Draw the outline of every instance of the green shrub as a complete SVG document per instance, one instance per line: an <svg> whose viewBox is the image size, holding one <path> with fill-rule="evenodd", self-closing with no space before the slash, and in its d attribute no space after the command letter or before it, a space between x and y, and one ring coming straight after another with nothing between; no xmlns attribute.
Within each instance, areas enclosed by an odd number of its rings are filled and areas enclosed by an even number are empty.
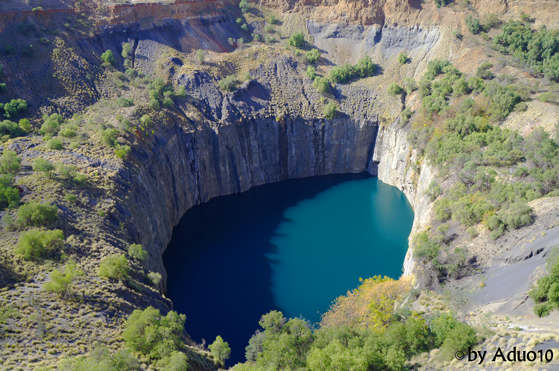
<svg viewBox="0 0 559 371"><path fill-rule="evenodd" d="M241 28L243 31L248 32L249 32L249 29L247 24L246 23L242 25Z"/></svg>
<svg viewBox="0 0 559 371"><path fill-rule="evenodd" d="M327 119L331 120L335 117L337 110L337 106L335 103L331 102L327 104L326 104L324 108L324 115Z"/></svg>
<svg viewBox="0 0 559 371"><path fill-rule="evenodd" d="M202 49L198 49L196 53L196 56L200 64L203 64L205 60L205 53ZM238 19L237 22L238 24Z"/></svg>
<svg viewBox="0 0 559 371"><path fill-rule="evenodd" d="M239 4L239 7L243 13L246 13L250 11L250 6L247 0L241 0Z"/></svg>
<svg viewBox="0 0 559 371"><path fill-rule="evenodd" d="M63 144L61 140L57 138L54 138L47 141L46 146L47 148L57 150L61 150L64 148Z"/></svg>
<svg viewBox="0 0 559 371"><path fill-rule="evenodd" d="M478 68L476 72L476 77L486 80L493 78L494 76L492 72L488 70L492 68L493 68L493 64L489 63L482 63Z"/></svg>
<svg viewBox="0 0 559 371"><path fill-rule="evenodd" d="M61 296L61 297L65 297L71 293L72 288L74 281L77 277L83 276L85 275L83 271L79 270L75 262L71 261L65 265L64 272L62 272L56 269L52 272L51 276L51 280L43 285L43 289L48 292L55 293Z"/></svg>
<svg viewBox="0 0 559 371"><path fill-rule="evenodd" d="M174 311L170 311L166 316L162 316L159 310L150 306L144 310L135 309L126 321L122 337L130 348L147 356L152 359L160 359L171 356L172 352L181 350L184 346L181 341L184 329L185 315L179 315Z"/></svg>
<svg viewBox="0 0 559 371"><path fill-rule="evenodd" d="M43 123L40 129L40 134L44 136L48 134L52 136L57 135L61 124L63 121L63 117L60 115L55 113L49 116L44 114L43 118Z"/></svg>
<svg viewBox="0 0 559 371"><path fill-rule="evenodd" d="M17 247L15 251L17 255L21 255L25 260L37 260L53 256L56 253L64 246L64 233L60 230L45 230L33 229L26 232L22 232L20 235Z"/></svg>
<svg viewBox="0 0 559 371"><path fill-rule="evenodd" d="M28 119L21 119L17 124L21 130L25 133L29 133L31 130L31 124Z"/></svg>
<svg viewBox="0 0 559 371"><path fill-rule="evenodd" d="M405 52L403 52L398 55L398 61L400 65L403 65L407 63L409 58Z"/></svg>
<svg viewBox="0 0 559 371"><path fill-rule="evenodd" d="M219 85L221 89L228 91L233 91L237 89L238 80L237 79L235 75L228 75L223 79L219 81Z"/></svg>
<svg viewBox="0 0 559 371"><path fill-rule="evenodd" d="M147 277L150 282L153 286L158 286L161 281L162 277L160 273L154 272L149 272L147 275Z"/></svg>
<svg viewBox="0 0 559 371"><path fill-rule="evenodd" d="M28 105L26 101L22 99L13 99L9 102L4 104L0 102L0 112L2 112L3 116L8 119L12 118L12 119L22 114L28 110Z"/></svg>
<svg viewBox="0 0 559 371"><path fill-rule="evenodd" d="M321 54L318 49L314 49L314 48L311 50L306 52L306 55L308 62L313 64L317 62L320 59L321 55Z"/></svg>
<svg viewBox="0 0 559 371"><path fill-rule="evenodd" d="M274 27L271 25L266 25L264 28L265 32L270 33L274 33L275 31Z"/></svg>
<svg viewBox="0 0 559 371"><path fill-rule="evenodd" d="M143 249L142 245L138 244L131 244L128 249L128 253L134 258L140 261L144 262L147 258L149 256L148 252Z"/></svg>
<svg viewBox="0 0 559 371"><path fill-rule="evenodd" d="M481 23L479 19L475 18L471 15L470 15L465 19L469 32L473 34L478 34L482 29Z"/></svg>
<svg viewBox="0 0 559 371"><path fill-rule="evenodd" d="M19 205L20 197L18 189L13 187L13 183L14 179L13 175L9 174L0 174L0 206L7 206L11 208L15 208Z"/></svg>
<svg viewBox="0 0 559 371"><path fill-rule="evenodd" d="M394 95L399 95L403 93L403 88L401 87L396 83L390 83L388 89L388 93Z"/></svg>
<svg viewBox="0 0 559 371"><path fill-rule="evenodd" d="M276 16L272 14L268 17L268 22L271 24L277 24L278 22L278 20Z"/></svg>
<svg viewBox="0 0 559 371"><path fill-rule="evenodd" d="M73 194L71 194L69 193L65 195L65 200L72 203L76 203L77 201L77 196Z"/></svg>
<svg viewBox="0 0 559 371"><path fill-rule="evenodd" d="M118 99L117 97L117 104L121 107L130 107L135 105L133 99L128 99L123 97L119 97Z"/></svg>
<svg viewBox="0 0 559 371"><path fill-rule="evenodd" d="M172 351L169 356L167 356L156 362L156 367L161 371L184 371L188 369L188 358L184 353L176 351Z"/></svg>
<svg viewBox="0 0 559 371"><path fill-rule="evenodd" d="M404 87L406 91L406 92L409 96L413 91L417 89L417 85L416 81L412 78L406 77L404 80Z"/></svg>
<svg viewBox="0 0 559 371"><path fill-rule="evenodd" d="M21 129L21 128L17 123L7 120L5 120L0 122L0 136L4 137L5 136L9 138L13 138L24 135L25 131Z"/></svg>
<svg viewBox="0 0 559 371"><path fill-rule="evenodd" d="M225 361L230 357L231 350L228 343L223 341L223 339L221 336L217 336L215 340L209 347L210 351L213 356L220 364L224 365Z"/></svg>
<svg viewBox="0 0 559 371"><path fill-rule="evenodd" d="M328 78L332 84L340 83L344 83L348 81L353 77L354 73L353 66L346 64L342 66L335 66L331 68L328 74Z"/></svg>
<svg viewBox="0 0 559 371"><path fill-rule="evenodd" d="M111 50L107 50L101 55L101 59L106 63L107 63L111 65L115 65L116 63L113 53Z"/></svg>
<svg viewBox="0 0 559 371"><path fill-rule="evenodd" d="M299 32L296 32L289 38L287 43L288 43L289 46L293 46L297 48L299 48L304 44L305 40L303 32L297 31Z"/></svg>
<svg viewBox="0 0 559 371"><path fill-rule="evenodd" d="M17 222L20 226L40 226L57 221L58 219L57 213L58 209L56 205L46 203L42 204L34 201L30 201L22 206L18 209Z"/></svg>
<svg viewBox="0 0 559 371"><path fill-rule="evenodd" d="M425 194L429 196L429 197L432 202L438 197L442 194L442 189L438 182L434 180L429 184L429 185L426 191L425 190Z"/></svg>
<svg viewBox="0 0 559 371"><path fill-rule="evenodd" d="M116 156L122 159L124 159L128 158L128 157L131 152L131 147L127 145L118 145L115 151Z"/></svg>
<svg viewBox="0 0 559 371"><path fill-rule="evenodd" d="M59 135L65 138L74 138L76 135L76 130L77 128L70 126L68 127L64 127L61 131L60 129Z"/></svg>
<svg viewBox="0 0 559 371"><path fill-rule="evenodd" d="M448 5L451 1L452 0L434 0L436 7L439 8L442 6L444 6Z"/></svg>
<svg viewBox="0 0 559 371"><path fill-rule="evenodd" d="M557 96L557 95L552 92L545 92L541 94L540 94L536 97L539 101L544 102L556 102L558 97Z"/></svg>
<svg viewBox="0 0 559 371"><path fill-rule="evenodd" d="M109 129L102 130L100 133L103 144L109 147L115 147L117 144L116 136L117 132L117 130L113 128L107 128Z"/></svg>
<svg viewBox="0 0 559 371"><path fill-rule="evenodd" d="M130 43L126 43L124 44L123 45L123 49L121 55L124 59L128 58L129 56L130 50L131 52L131 47Z"/></svg>
<svg viewBox="0 0 559 371"><path fill-rule="evenodd" d="M306 75L309 79L314 80L316 76L316 71L315 67L311 66L307 66Z"/></svg>
<svg viewBox="0 0 559 371"><path fill-rule="evenodd" d="M128 278L129 272L128 260L124 255L120 254L116 254L105 257L101 262L99 268L98 275L103 278L110 279L124 280Z"/></svg>
<svg viewBox="0 0 559 371"><path fill-rule="evenodd" d="M3 154L0 158L0 174L16 174L20 171L21 165L21 157L17 156L16 152L11 151L7 149L3 151Z"/></svg>
<svg viewBox="0 0 559 371"><path fill-rule="evenodd" d="M439 256L440 252L440 244L435 241L434 239L430 239L426 232L422 232L415 235L412 240L415 245L413 252L414 257L419 258L425 258L429 261L431 261Z"/></svg>
<svg viewBox="0 0 559 371"><path fill-rule="evenodd" d="M60 362L59 370L63 371L136 371L141 369L138 361L131 353L128 349L121 349L112 354L110 352L106 347L106 346L99 343L95 343L94 348L86 357L82 356L67 358ZM186 371L184 367L181 371Z"/></svg>
<svg viewBox="0 0 559 371"><path fill-rule="evenodd" d="M330 84L328 79L323 77L319 77L317 76L314 80L313 85L318 91L319 93L323 94L327 93L330 89Z"/></svg>

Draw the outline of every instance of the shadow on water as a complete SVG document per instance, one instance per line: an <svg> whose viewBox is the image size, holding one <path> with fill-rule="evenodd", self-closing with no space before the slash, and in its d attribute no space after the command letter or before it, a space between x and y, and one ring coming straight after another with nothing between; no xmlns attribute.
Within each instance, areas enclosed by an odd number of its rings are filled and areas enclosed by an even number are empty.
<svg viewBox="0 0 559 371"><path fill-rule="evenodd" d="M370 178L369 173L334 175L301 179L294 179L257 187L243 193L215 198L202 205L195 206L188 210L174 229L172 239L163 256L168 275L167 296L174 301L174 310L187 315L186 330L197 343L204 339L210 345L218 334L231 345L232 353L228 365L244 361L245 348L252 334L259 328L258 323L261 316L271 310L277 310L271 289L272 283L271 260L265 256L275 253L275 247L270 241L280 223L286 221L283 215L285 210L303 200L312 198L327 189L344 182Z"/></svg>

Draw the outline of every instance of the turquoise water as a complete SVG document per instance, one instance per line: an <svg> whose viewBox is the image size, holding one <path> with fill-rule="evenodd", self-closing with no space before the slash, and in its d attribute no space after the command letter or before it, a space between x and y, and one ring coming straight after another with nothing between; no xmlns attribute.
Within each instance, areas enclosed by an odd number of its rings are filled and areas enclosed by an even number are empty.
<svg viewBox="0 0 559 371"><path fill-rule="evenodd" d="M168 275L166 296L173 300L175 310L188 316L184 327L195 341L211 344L218 334L231 345L232 352L228 367L244 360L245 348L252 334L257 330L260 317L271 310L282 310L287 317L301 316L316 323L335 298L358 286L360 277L367 278L374 275L387 275L394 278L400 277L413 219L413 212L403 193L366 174L345 174L292 180L256 187L243 193L216 198L188 210L173 231L173 237L163 256Z"/></svg>
<svg viewBox="0 0 559 371"><path fill-rule="evenodd" d="M278 251L267 255L271 262L274 302L289 317L302 316L312 321L318 321L335 297L342 295L359 284L359 278L367 278L374 275L387 275L397 279L401 274L402 266L407 248L407 241L413 222L413 211L403 193L375 178L351 181L333 187L286 210L283 215L285 219L278 227L271 241Z"/></svg>

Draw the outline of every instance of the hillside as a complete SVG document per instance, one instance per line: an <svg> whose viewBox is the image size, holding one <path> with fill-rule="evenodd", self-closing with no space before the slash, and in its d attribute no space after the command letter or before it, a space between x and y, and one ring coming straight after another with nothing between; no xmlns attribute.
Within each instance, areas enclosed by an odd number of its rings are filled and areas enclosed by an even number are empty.
<svg viewBox="0 0 559 371"><path fill-rule="evenodd" d="M413 279L414 293L401 304L425 317L451 310L461 322L494 328L478 345L487 350L515 338L521 346L554 345L559 332L553 321L558 312L538 318L528 291L554 264L554 248L559 242L557 156L559 84L556 63L559 6L553 1L472 1L440 2L407 0L367 1L224 1L128 2L35 0L24 2L12 0L0 3L0 80L1 124L0 192L2 227L0 234L1 369L53 369L78 356L97 357L94 342L103 341L111 355L132 343L124 325L134 311L152 307L172 317L172 302L165 297L166 275L162 255L181 216L191 207L218 196L244 191L257 185L310 176L368 171L405 192L416 213L404 273ZM216 353L190 339L175 316L174 343L165 350L136 348L128 355L137 361L136 369L165 369L185 355L191 368L210 371L224 366ZM403 354L407 369L457 368L457 361L441 360L431 337L429 351ZM68 290L46 290L54 276L70 272L74 261L76 274ZM535 40L515 50L515 38L504 36L519 30ZM554 303L544 295L539 306L552 312ZM397 362L382 369L402 369ZM545 369L539 362L526 367Z"/></svg>

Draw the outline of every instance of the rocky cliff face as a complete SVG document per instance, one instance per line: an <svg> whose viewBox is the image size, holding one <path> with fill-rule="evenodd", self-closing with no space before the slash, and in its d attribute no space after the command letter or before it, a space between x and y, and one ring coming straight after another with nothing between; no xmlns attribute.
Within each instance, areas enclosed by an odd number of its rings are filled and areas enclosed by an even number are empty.
<svg viewBox="0 0 559 371"><path fill-rule="evenodd" d="M213 197L244 191L254 186L288 179L339 173L355 173L365 171L372 155L378 126L375 113L362 110L357 118L343 113L333 120L320 119L321 114L313 112L320 99L309 79L302 78L296 61L289 58L283 58L255 72L255 77L233 93L224 93L218 89L215 79L204 73L196 73L178 76L178 83L186 88L193 99L180 108L186 113L194 108L203 116L195 122L172 123L156 140L156 145L135 173L125 174L133 188L130 192L134 197L130 204L132 229L136 234L134 238L148 248L152 256L151 269L164 272L161 256L171 237L172 230L186 210Z"/></svg>

